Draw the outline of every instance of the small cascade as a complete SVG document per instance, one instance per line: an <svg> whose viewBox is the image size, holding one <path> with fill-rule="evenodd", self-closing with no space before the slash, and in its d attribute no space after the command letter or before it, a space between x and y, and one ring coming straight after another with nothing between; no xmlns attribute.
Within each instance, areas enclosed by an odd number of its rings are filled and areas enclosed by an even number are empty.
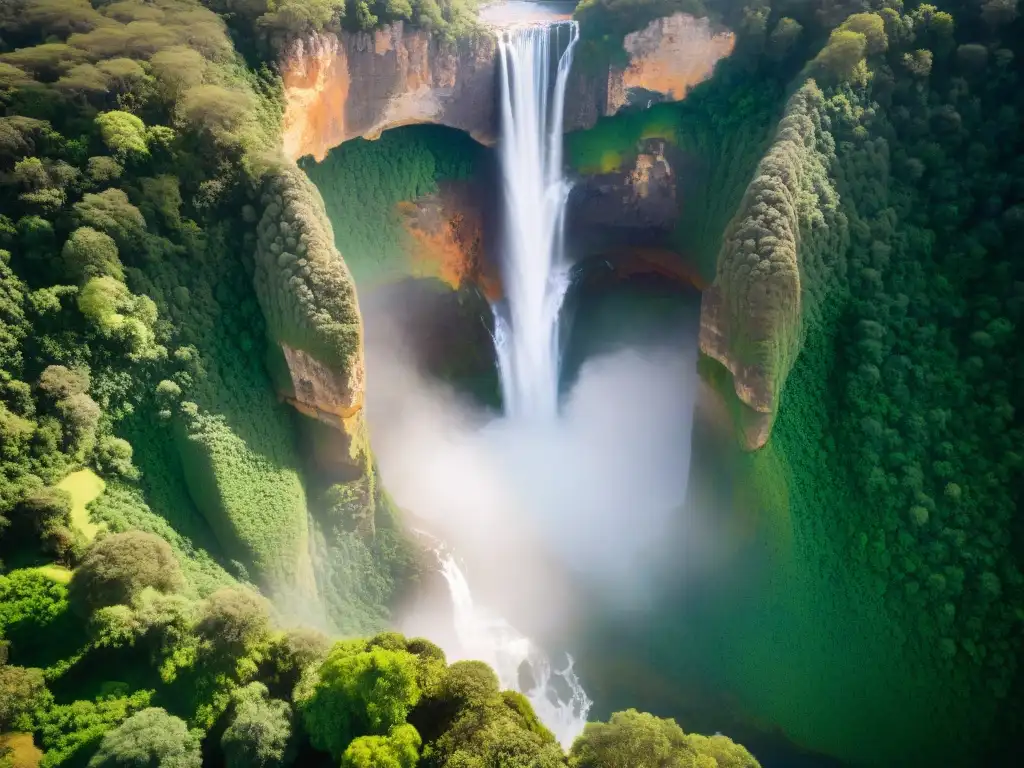
<svg viewBox="0 0 1024 768"><path fill-rule="evenodd" d="M573 670L573 658L567 654L566 668L554 670L548 657L528 639L502 618L475 603L466 577L453 556L438 549L437 556L452 599L456 635L461 648L446 650L450 663L464 658L483 661L496 670L502 689L519 690L528 698L541 721L551 730L566 749L583 730L591 703Z"/></svg>

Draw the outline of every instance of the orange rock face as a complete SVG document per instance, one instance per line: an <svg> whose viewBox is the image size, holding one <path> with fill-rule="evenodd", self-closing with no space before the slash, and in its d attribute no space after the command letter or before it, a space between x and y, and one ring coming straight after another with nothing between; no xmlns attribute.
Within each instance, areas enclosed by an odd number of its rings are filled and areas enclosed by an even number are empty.
<svg viewBox="0 0 1024 768"><path fill-rule="evenodd" d="M345 124L345 111L350 85L346 54L337 37L319 35L306 41L300 41L295 54L288 59L282 73L285 92L285 111L283 121L283 147L286 157L293 159L309 154L321 161L330 148L340 143L346 137Z"/></svg>
<svg viewBox="0 0 1024 768"><path fill-rule="evenodd" d="M399 203L399 209L403 216L406 228L413 240L413 261L422 267L422 272L438 277L454 289L473 284L477 285L492 302L501 296L500 282L485 254L483 215L470 187L454 182L443 184L438 194L425 197L413 203Z"/></svg>
<svg viewBox="0 0 1024 768"><path fill-rule="evenodd" d="M735 36L731 31L713 32L708 19L699 19L686 14L679 13L652 21L645 29L626 35L624 45L631 63L620 75L624 90L640 89L658 94L665 100L672 101L682 100L690 89L710 77L717 62L732 53L735 43Z"/></svg>
<svg viewBox="0 0 1024 768"><path fill-rule="evenodd" d="M350 441L361 434L359 420L363 417L362 413L365 379L361 358L345 380L307 353L282 344L282 349L291 376L294 395L282 395L283 399L302 413L338 429ZM358 461L362 446L349 443L348 454L351 460Z"/></svg>
<svg viewBox="0 0 1024 768"><path fill-rule="evenodd" d="M283 143L286 156L294 160L309 154L320 161L330 149L353 137L376 138L385 130L409 124L437 123L465 130L483 143L493 143L496 135L494 85L496 45L494 39L485 35L454 42L443 41L422 30L407 30L400 21L370 33L317 34L297 42L280 63L285 93L285 112L283 122Z"/></svg>

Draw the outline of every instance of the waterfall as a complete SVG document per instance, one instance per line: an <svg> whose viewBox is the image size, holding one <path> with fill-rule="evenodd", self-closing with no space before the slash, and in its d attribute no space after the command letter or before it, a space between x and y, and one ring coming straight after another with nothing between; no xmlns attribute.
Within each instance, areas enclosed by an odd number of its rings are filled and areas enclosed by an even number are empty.
<svg viewBox="0 0 1024 768"><path fill-rule="evenodd" d="M505 199L503 272L504 302L495 308L495 341L507 420L516 424L550 425L558 418L559 358L559 315L569 282L563 242L564 216L570 186L562 174L563 110L565 89L579 30L576 21L520 25L503 31L500 36L502 141L501 160ZM439 546L435 551L452 600L457 647L445 647L449 660L476 659L488 663L496 672L503 688L518 690L528 698L541 720L566 748L583 730L591 704L573 669L573 659L567 654L564 668L555 669L546 653L502 618L475 601L465 574L453 556Z"/></svg>
<svg viewBox="0 0 1024 768"><path fill-rule="evenodd" d="M523 25L504 31L500 37L501 110L502 128L501 163L505 196L505 235L503 259L504 307L495 310L495 338L506 414L509 418L550 420L557 414L559 375L559 315L568 285L568 266L564 258L564 214L570 187L562 172L563 115L564 95L579 27L575 21ZM565 48L558 60L553 90L550 81L552 59L565 38Z"/></svg>

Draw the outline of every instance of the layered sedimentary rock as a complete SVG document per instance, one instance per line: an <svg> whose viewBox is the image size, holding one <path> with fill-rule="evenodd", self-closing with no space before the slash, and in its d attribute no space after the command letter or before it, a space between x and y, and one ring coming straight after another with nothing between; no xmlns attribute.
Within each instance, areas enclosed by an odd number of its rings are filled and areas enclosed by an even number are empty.
<svg viewBox="0 0 1024 768"><path fill-rule="evenodd" d="M613 115L629 106L646 107L658 102L682 100L692 88L710 77L718 61L730 55L735 45L735 35L727 29L713 27L709 20L682 13L653 20L643 29L626 35L623 44L629 63L624 67L614 64L601 67L575 68L567 91L565 130L585 129L593 126L599 117Z"/></svg>
<svg viewBox="0 0 1024 768"><path fill-rule="evenodd" d="M285 155L293 160L306 155L322 160L329 149L355 137L375 138L389 128L418 123L436 123L467 131L482 143L494 143L496 132L494 88L497 41L486 33L448 43L422 30L410 30L400 21L370 33L318 34L296 43L282 63L285 98L283 137Z"/></svg>

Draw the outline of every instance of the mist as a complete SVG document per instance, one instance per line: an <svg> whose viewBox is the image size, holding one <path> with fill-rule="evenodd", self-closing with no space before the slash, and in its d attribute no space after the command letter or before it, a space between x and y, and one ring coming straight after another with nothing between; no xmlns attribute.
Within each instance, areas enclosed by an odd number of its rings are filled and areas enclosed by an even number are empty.
<svg viewBox="0 0 1024 768"><path fill-rule="evenodd" d="M414 526L442 539L463 562L477 598L532 634L563 636L582 600L625 612L644 609L663 573L679 564L672 542L677 539L687 489L694 399L697 387L695 329L667 333L638 345L613 347L585 359L563 400L559 419L553 423L527 423L504 419L421 372L399 326L388 319L409 311L376 303L367 319L368 415L372 442L384 484Z"/></svg>

